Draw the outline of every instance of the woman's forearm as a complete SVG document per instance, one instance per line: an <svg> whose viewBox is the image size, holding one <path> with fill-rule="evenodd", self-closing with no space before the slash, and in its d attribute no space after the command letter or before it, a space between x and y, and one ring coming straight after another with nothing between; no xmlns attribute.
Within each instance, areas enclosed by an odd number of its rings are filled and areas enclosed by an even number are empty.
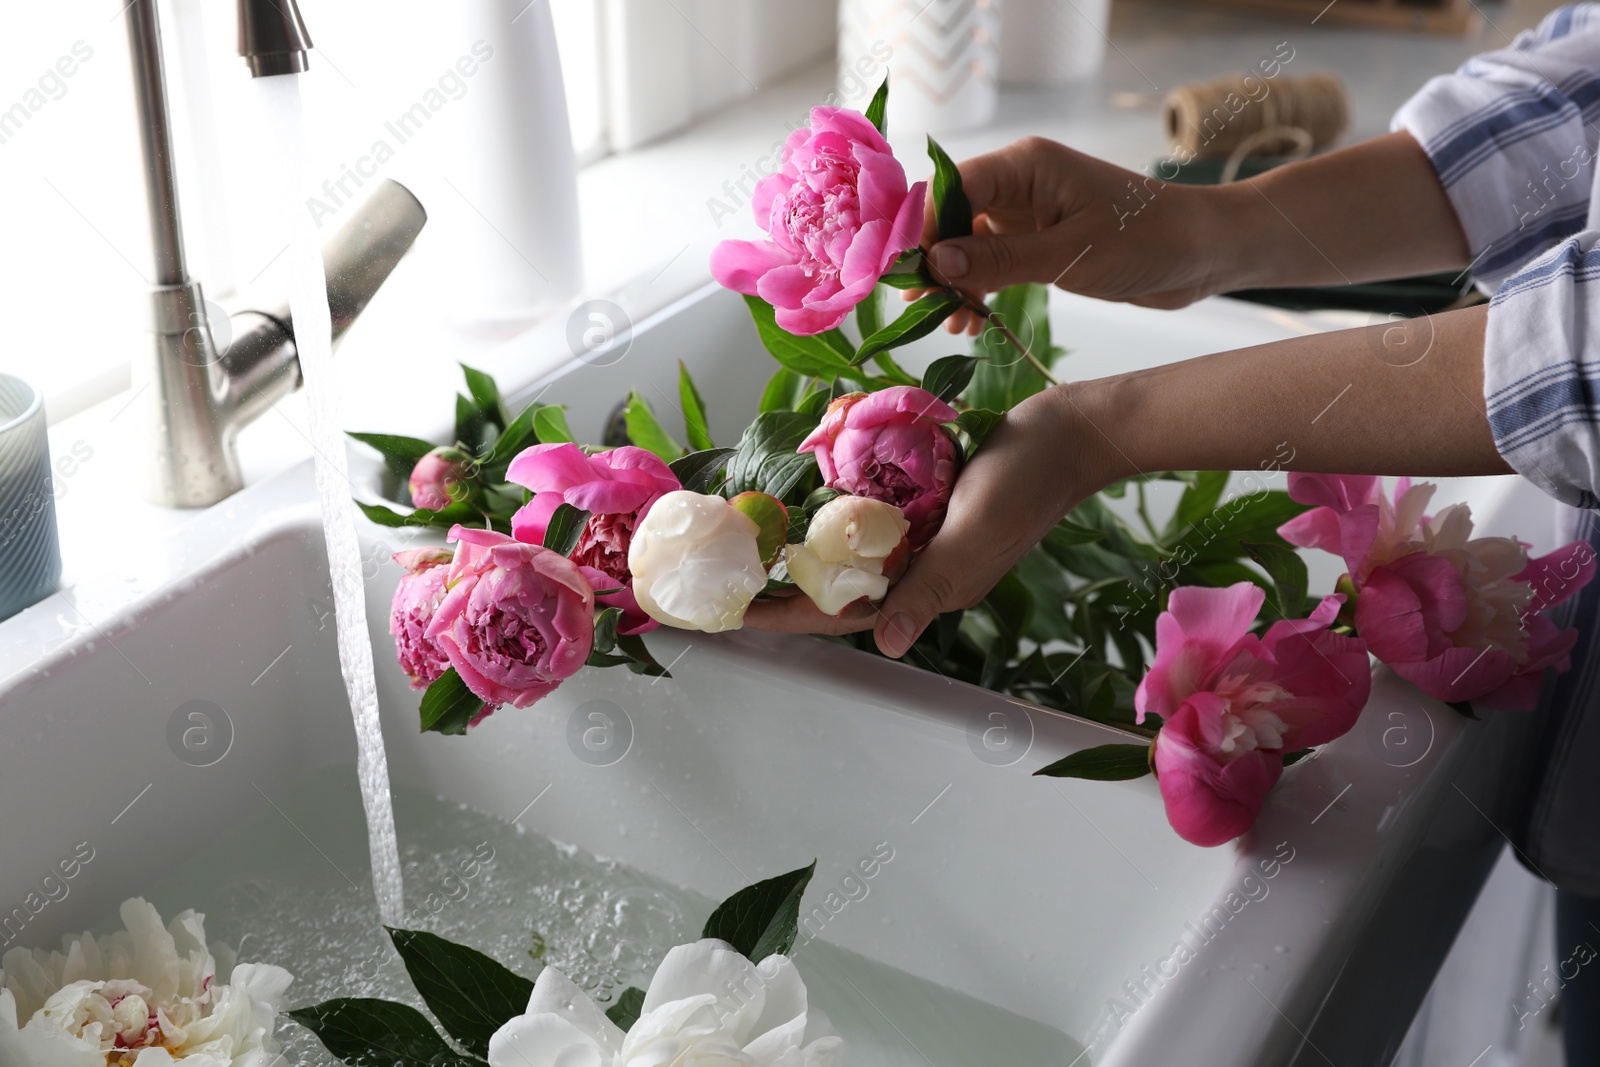
<svg viewBox="0 0 1600 1067"><path fill-rule="evenodd" d="M1344 284L1466 268L1471 256L1457 216L1426 154L1408 132L1396 132L1272 170L1260 176L1218 187L1213 194L1223 206L1217 214L1222 231L1212 238L1227 247L1235 275L1231 288L1266 286Z"/></svg>
<svg viewBox="0 0 1600 1067"><path fill-rule="evenodd" d="M1197 358L1156 368L1060 387L1063 415L1077 427L1076 440L1098 452L1105 482L1143 472L1172 469L1257 470L1275 461L1298 471L1433 476L1500 474L1512 471L1498 453L1485 415L1482 367L1486 306L1361 329L1325 333ZM1293 461L1283 461L1285 448L1293 450Z"/></svg>

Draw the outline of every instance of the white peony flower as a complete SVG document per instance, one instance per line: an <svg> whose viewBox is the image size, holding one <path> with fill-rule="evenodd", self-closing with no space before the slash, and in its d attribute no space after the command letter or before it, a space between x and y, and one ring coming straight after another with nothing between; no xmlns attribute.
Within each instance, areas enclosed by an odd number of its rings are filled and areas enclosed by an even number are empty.
<svg viewBox="0 0 1600 1067"><path fill-rule="evenodd" d="M224 959L221 969L206 942L202 917L189 909L164 928L156 908L136 897L120 907L125 930L97 940L88 934L65 941L62 953L15 948L0 958L0 1065L16 1067L270 1067L278 1058L271 1038L278 1007L293 977L280 967L262 964L233 964L233 954L219 944L214 951Z"/></svg>
<svg viewBox="0 0 1600 1067"><path fill-rule="evenodd" d="M804 545L787 545L786 558L789 574L796 584L824 613L837 616L847 605L864 597L870 601L881 600L909 557L908 522L896 505L859 496L839 495L819 509L809 525Z"/></svg>
<svg viewBox="0 0 1600 1067"><path fill-rule="evenodd" d="M489 1067L786 1067L833 1067L841 1042L819 1010L808 1007L806 989L789 958L773 954L756 966L722 940L707 939L670 950L650 983L639 1019L626 1034L580 989L556 969L547 967L537 980L526 1013L505 1023L490 1039Z"/></svg>
<svg viewBox="0 0 1600 1067"><path fill-rule="evenodd" d="M634 532L628 555L634 595L643 611L657 621L673 627L713 632L739 628L751 600L766 587L767 574L760 557L757 524L721 497L680 490L664 494L652 506Z"/></svg>

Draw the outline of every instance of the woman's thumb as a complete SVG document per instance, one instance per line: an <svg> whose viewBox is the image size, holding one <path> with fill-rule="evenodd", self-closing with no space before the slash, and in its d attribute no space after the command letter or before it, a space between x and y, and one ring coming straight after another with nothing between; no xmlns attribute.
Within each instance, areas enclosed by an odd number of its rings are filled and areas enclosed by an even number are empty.
<svg viewBox="0 0 1600 1067"><path fill-rule="evenodd" d="M934 278L943 283L978 292L995 291L1020 282L1053 282L1060 271L1051 268L1054 258L1054 243L1045 232L1034 231L1025 233L974 235L942 241L931 248L929 265Z"/></svg>
<svg viewBox="0 0 1600 1067"><path fill-rule="evenodd" d="M947 569L941 565L941 553L935 540L916 558L907 572L893 588L883 606L880 619L875 629L876 644L883 654L892 658L901 658L908 651L922 632L940 612L953 608L953 586Z"/></svg>

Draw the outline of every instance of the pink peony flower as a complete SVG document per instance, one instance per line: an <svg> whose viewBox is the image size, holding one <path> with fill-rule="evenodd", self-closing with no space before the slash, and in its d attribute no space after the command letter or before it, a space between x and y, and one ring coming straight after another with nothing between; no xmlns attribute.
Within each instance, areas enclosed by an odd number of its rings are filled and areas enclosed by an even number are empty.
<svg viewBox="0 0 1600 1067"><path fill-rule="evenodd" d="M597 590L620 589L597 598L600 604L624 610L617 630L623 634L645 633L659 626L639 606L633 592L627 556L637 524L662 495L682 488L678 479L661 459L643 448L626 446L589 456L573 443L535 445L521 452L508 466L507 479L535 491L535 497L512 517L513 536L524 543L541 544L551 515L564 502L592 513L570 557Z"/></svg>
<svg viewBox="0 0 1600 1067"><path fill-rule="evenodd" d="M491 705L472 722L473 726L496 706L508 704L523 708L546 695L585 664L593 648L593 593L590 585L574 563L551 550L519 542L498 532L456 525L448 536L459 545L447 579L447 591L424 635L437 644L470 690Z"/></svg>
<svg viewBox="0 0 1600 1067"><path fill-rule="evenodd" d="M851 494L897 505L909 522L912 549L922 547L940 527L956 478L956 445L940 424L955 420L958 413L930 393L914 386L895 386L871 394L855 393L835 398L818 427L802 442L797 451L814 453L826 486Z"/></svg>
<svg viewBox="0 0 1600 1067"><path fill-rule="evenodd" d="M1436 487L1400 479L1392 502L1376 477L1290 474L1289 491L1294 500L1319 505L1284 525L1279 532L1290 542L1335 552L1344 559L1355 592L1354 623L1374 655L1432 697L1449 702L1472 701L1501 710L1528 710L1535 707L1545 668L1567 669L1576 630L1560 631L1539 613L1575 594L1595 573L1594 553L1586 542L1574 542L1532 561L1523 542L1503 537L1473 537L1470 508L1456 503L1431 517L1425 511Z"/></svg>
<svg viewBox="0 0 1600 1067"><path fill-rule="evenodd" d="M413 468L409 481L409 489L414 506L435 511L441 510L451 503L465 499L470 488L466 479L471 457L460 449L444 446L433 450L420 459Z"/></svg>
<svg viewBox="0 0 1600 1067"><path fill-rule="evenodd" d="M1258 586L1245 581L1226 588L1179 587L1170 594L1168 609L1158 617L1156 655L1134 698L1140 722L1149 713L1166 719L1155 740L1154 764L1170 824L1185 841L1211 847L1235 838L1251 826L1281 772L1284 754L1331 741L1353 727L1370 691L1370 669L1364 642L1328 631L1344 599L1340 594L1325 598L1308 619L1275 622L1260 638L1249 632L1266 595Z"/></svg>
<svg viewBox="0 0 1600 1067"><path fill-rule="evenodd" d="M772 241L723 241L712 251L711 270L721 285L743 294L759 296L775 307L777 324L790 333L809 336L835 327L867 296L901 253L917 246L923 229L925 182L907 188L906 173L877 129L860 113L832 107L813 107L810 126L794 130L783 147L781 168L758 183L751 201L756 220L771 236Z"/></svg>
<svg viewBox="0 0 1600 1067"><path fill-rule="evenodd" d="M409 678L413 689L425 689L440 677L451 664L434 641L424 635L446 593L446 579L453 553L445 548L423 548L399 552L393 558L407 570L398 585L391 605L390 633L394 636L398 661Z"/></svg>

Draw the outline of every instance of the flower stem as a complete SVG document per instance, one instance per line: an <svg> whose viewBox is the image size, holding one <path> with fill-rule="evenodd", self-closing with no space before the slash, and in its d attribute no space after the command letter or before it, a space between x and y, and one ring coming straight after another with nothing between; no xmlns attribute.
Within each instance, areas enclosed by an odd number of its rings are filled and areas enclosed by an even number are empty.
<svg viewBox="0 0 1600 1067"><path fill-rule="evenodd" d="M940 286L956 296L966 309L981 317L989 325L999 330L1002 335L1032 366L1050 386L1059 384L1046 365L1036 357L1007 324L980 298L946 281L939 281ZM919 245L917 251L921 254L924 265L930 273L934 270L926 248Z"/></svg>
<svg viewBox="0 0 1600 1067"><path fill-rule="evenodd" d="M953 292L960 298L965 306L1001 332L1002 336L1011 344L1048 384L1055 385L1059 383L1042 361L1034 355L998 314L988 307L983 301L960 290L951 288Z"/></svg>

